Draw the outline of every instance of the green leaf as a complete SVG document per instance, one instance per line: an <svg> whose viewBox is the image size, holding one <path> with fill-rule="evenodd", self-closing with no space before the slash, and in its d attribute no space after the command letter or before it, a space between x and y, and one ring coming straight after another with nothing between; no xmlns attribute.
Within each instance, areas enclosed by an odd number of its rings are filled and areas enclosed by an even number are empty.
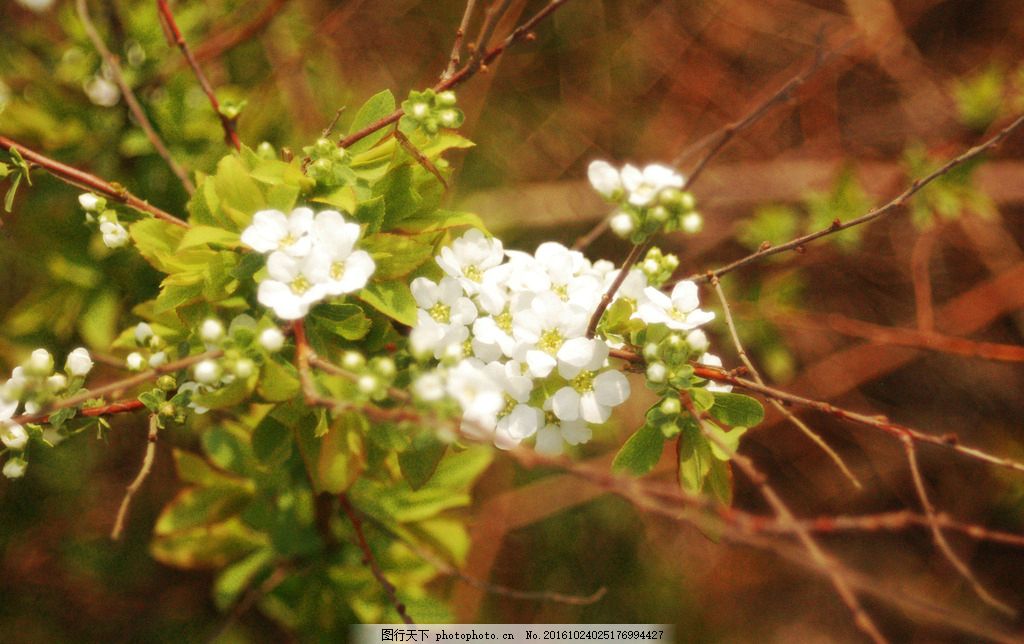
<svg viewBox="0 0 1024 644"><path fill-rule="evenodd" d="M240 230L249 224L254 213L266 207L266 201L256 181L249 175L249 171L238 157L230 155L221 159L217 167L217 172L212 179L219 203L225 224L234 224L233 228Z"/></svg>
<svg viewBox="0 0 1024 644"><path fill-rule="evenodd" d="M137 221L129 226L130 235L138 251L149 263L162 272L167 273L175 272L175 257L178 247L186 232L184 227L174 225L156 218Z"/></svg>
<svg viewBox="0 0 1024 644"><path fill-rule="evenodd" d="M347 303L329 304L319 306L314 309L311 315L315 319L317 326L348 341L354 341L362 339L371 330L372 322L359 305Z"/></svg>
<svg viewBox="0 0 1024 644"><path fill-rule="evenodd" d="M178 449L173 449L173 455L178 476L183 482L201 486L210 486L234 484L238 485L245 480L218 470L209 464L206 460L195 454Z"/></svg>
<svg viewBox="0 0 1024 644"><path fill-rule="evenodd" d="M615 457L612 466L615 471L626 471L638 476L645 474L655 467L661 456L665 440L659 427L650 423L646 423L625 442Z"/></svg>
<svg viewBox="0 0 1024 644"><path fill-rule="evenodd" d="M731 505L733 498L733 485L732 468L730 463L725 461L714 459L705 483L704 491L726 505Z"/></svg>
<svg viewBox="0 0 1024 644"><path fill-rule="evenodd" d="M219 468L245 476L254 474L256 461L251 448L249 433L241 427L227 424L213 427L202 434L201 440L204 450L211 462Z"/></svg>
<svg viewBox="0 0 1024 644"><path fill-rule="evenodd" d="M477 215L472 213L443 210L437 210L426 213L418 213L414 216L403 220L395 228L404 232L417 233L431 232L463 227L476 228L486 233L488 233L482 219Z"/></svg>
<svg viewBox="0 0 1024 644"><path fill-rule="evenodd" d="M437 239L437 234L427 234L411 236L388 233L379 233L365 238L361 243L361 247L372 255L376 264L375 278L381 280L390 280L405 276L433 258Z"/></svg>
<svg viewBox="0 0 1024 644"><path fill-rule="evenodd" d="M401 280L369 284L359 295L360 299L385 315L407 326L415 326L417 318L417 307L408 284Z"/></svg>
<svg viewBox="0 0 1024 644"><path fill-rule="evenodd" d="M252 446L255 457L267 467L278 467L288 460L292 452L293 436L291 430L285 425L273 417L268 415L254 429L252 437Z"/></svg>
<svg viewBox="0 0 1024 644"><path fill-rule="evenodd" d="M368 125L381 119L396 111L396 102L391 90L384 90L371 97L358 111L349 129L349 134L356 132ZM346 150L353 154L357 154L372 147L387 134L386 127L355 142Z"/></svg>
<svg viewBox="0 0 1024 644"><path fill-rule="evenodd" d="M203 246L221 246L229 248L237 248L241 245L239 233L214 226L197 225L187 230L178 247L179 250Z"/></svg>
<svg viewBox="0 0 1024 644"><path fill-rule="evenodd" d="M714 404L710 410L711 415L719 421L731 427L740 427L747 428L755 426L764 419L764 409L758 401L748 396L736 393L714 392Z"/></svg>
<svg viewBox="0 0 1024 644"><path fill-rule="evenodd" d="M266 536L253 530L245 525L237 518L232 518L224 522L213 525L205 525L156 537L151 545L150 550L155 559L167 565L181 568L196 569L203 568L214 569L221 568L255 550L268 545Z"/></svg>
<svg viewBox="0 0 1024 644"><path fill-rule="evenodd" d="M683 427L677 443L677 473L680 484L683 489L692 492L702 492L705 480L712 468L714 459L712 455L711 448L696 422L690 416L682 420Z"/></svg>
<svg viewBox="0 0 1024 644"><path fill-rule="evenodd" d="M218 523L231 516L238 514L251 500L251 493L246 487L239 485L219 485L211 487L200 487L183 490L162 510L154 528L154 535L166 535L196 527Z"/></svg>
<svg viewBox="0 0 1024 644"><path fill-rule="evenodd" d="M411 447L398 455L398 459L403 476L413 490L418 490L432 477L447 449L447 444L440 440L430 432L422 432L414 438Z"/></svg>
<svg viewBox="0 0 1024 644"><path fill-rule="evenodd" d="M363 435L368 429L367 420L357 413L344 413L335 418L322 436L318 435L317 427L322 414L311 415L303 420L296 429L300 448L315 491L336 494L346 491L359 477L365 467L365 458L363 442Z"/></svg>
<svg viewBox="0 0 1024 644"><path fill-rule="evenodd" d="M256 551L243 559L225 568L218 577L214 584L213 593L215 604L219 610L226 611L236 603L244 592L254 584L255 578L269 568L274 558L274 551L270 548L264 548Z"/></svg>
<svg viewBox="0 0 1024 644"><path fill-rule="evenodd" d="M402 165L389 171L385 178L375 186L375 193L383 195L385 207L385 215L381 230L390 230L403 220L412 216L418 212L423 202L423 198L414 186L414 178L413 165Z"/></svg>
<svg viewBox="0 0 1024 644"><path fill-rule="evenodd" d="M269 402L281 402L289 400L297 396L300 390L300 383L297 370L291 363L282 363L269 358L262 366L257 392L265 400Z"/></svg>

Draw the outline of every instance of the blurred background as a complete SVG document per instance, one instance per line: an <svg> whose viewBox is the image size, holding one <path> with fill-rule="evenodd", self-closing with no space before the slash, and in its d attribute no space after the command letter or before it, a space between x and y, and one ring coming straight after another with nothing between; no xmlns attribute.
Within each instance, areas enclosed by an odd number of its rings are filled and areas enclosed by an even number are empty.
<svg viewBox="0 0 1024 644"><path fill-rule="evenodd" d="M1024 108L1024 7L1016 0L573 0L459 91L474 149L456 154L451 206L476 212L511 247L530 249L548 239L570 244L608 213L585 179L590 160L694 164L707 137L749 112L826 50L839 52L785 102L729 143L694 187L706 229L698 237L665 237L659 244L681 258L680 276L715 267L755 250L863 213L900 192L909 182L1003 126ZM942 179L895 216L738 271L723 279L744 342L770 382L800 394L875 413L1009 457L1024 458L1024 372L1017 363L899 345L886 328L926 329L978 341L1020 346L1024 329L1024 136L1017 134L989 156ZM679 641L766 642L861 641L850 615L826 582L769 553L721 544L691 527L651 517L568 476L521 469L499 457L476 487L467 575L516 588L586 595L606 586L606 597L587 607L492 596L469 584L441 578L435 588L461 622L663 622L676 624ZM156 515L179 488L167 443L160 446L153 475L136 498L124 542L107 538L124 487L136 475L145 433L125 418L101 441L83 434L34 461L26 480L0 483L0 641L208 641L225 625L211 598L212 571L170 569L149 558L147 542ZM343 105L342 126L369 96L387 87L398 96L436 83L464 8L463 0L183 0L174 4L179 23L223 103L238 109L241 140L298 150L315 139ZM171 212L183 213L187 195L136 125L68 0L0 1L0 134L125 186ZM38 172L30 189L21 188L0 230L0 360L7 371L36 346L104 348L130 318L130 305L156 293L158 275L129 253L111 253L85 228L74 190ZM806 517L919 509L900 444L883 435L809 412L801 416L835 448L865 486L858 491L803 434L773 414L742 443L797 513ZM90 3L93 18L175 158L190 171L208 172L225 152L218 122L177 51L167 45L152 1L104 0ZM823 543L882 591L957 607L955 619L1014 627L985 607L934 548L926 529L823 537ZM962 521L1020 533L1024 528L1024 478L926 447L918 455L935 506ZM999 598L1024 606L1024 551L951 535L952 546ZM896 641L962 641L950 630L888 598L866 604ZM607 464L652 402L640 394L587 447L582 457ZM308 640L251 610L222 635L222 641ZM588 248L589 257L622 260L628 246L607 234ZM545 3L513 0L498 33L505 33ZM729 366L739 365L723 324L714 324L711 343ZM767 512L749 481L736 477L736 505ZM667 453L654 476L672 479L673 461Z"/></svg>

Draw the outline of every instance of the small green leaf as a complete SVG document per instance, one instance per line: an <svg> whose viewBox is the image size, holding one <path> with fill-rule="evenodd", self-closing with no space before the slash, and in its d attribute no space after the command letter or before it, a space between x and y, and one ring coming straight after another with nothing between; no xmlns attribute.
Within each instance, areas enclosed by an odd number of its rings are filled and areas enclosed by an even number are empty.
<svg viewBox="0 0 1024 644"><path fill-rule="evenodd" d="M410 236L387 233L379 233L365 238L361 243L361 247L373 256L377 266L374 278L381 280L390 280L405 276L433 258L437 234L430 234Z"/></svg>
<svg viewBox="0 0 1024 644"><path fill-rule="evenodd" d="M408 284L401 280L369 284L359 295L360 299L387 316L407 326L415 326L417 318L417 307Z"/></svg>
<svg viewBox="0 0 1024 644"><path fill-rule="evenodd" d="M178 247L186 232L184 228L156 218L140 220L130 225L129 229L130 235L139 253L157 269L165 273L175 272L175 257Z"/></svg>
<svg viewBox="0 0 1024 644"><path fill-rule="evenodd" d="M245 591L252 586L255 578L270 567L274 557L274 552L272 548L265 548L256 551L245 558L225 568L220 574L214 584L213 593L216 606L220 611L226 611L234 605Z"/></svg>
<svg viewBox="0 0 1024 644"><path fill-rule="evenodd" d="M665 440L659 427L650 423L646 423L628 439L619 451L614 460L612 466L614 471L626 471L638 476L646 473L653 469L661 457Z"/></svg>
<svg viewBox="0 0 1024 644"><path fill-rule="evenodd" d="M219 485L211 487L200 487L183 490L163 510L154 527L154 534L159 535L166 535L195 527L218 523L229 517L237 514L247 505L251 498L251 492L242 485Z"/></svg>
<svg viewBox="0 0 1024 644"><path fill-rule="evenodd" d="M252 443L254 455L265 465L269 467L276 467L282 465L290 456L292 452L293 436L291 430L281 422L271 416L267 416L257 425L253 432Z"/></svg>
<svg viewBox="0 0 1024 644"><path fill-rule="evenodd" d="M281 363L271 359L263 364L257 390L260 396L268 402L281 402L289 400L297 396L300 390L300 384L296 368L290 363Z"/></svg>
<svg viewBox="0 0 1024 644"><path fill-rule="evenodd" d="M736 393L714 392L714 404L710 410L711 416L728 426L748 428L758 425L764 418L764 409L758 401L748 396Z"/></svg>
<svg viewBox="0 0 1024 644"><path fill-rule="evenodd" d="M399 463L403 476L413 490L418 490L432 477L447 449L447 444L440 440L430 432L422 432L414 438L410 448L399 454Z"/></svg>
<svg viewBox="0 0 1024 644"><path fill-rule="evenodd" d="M705 480L712 468L714 460L709 443L692 417L687 417L683 419L683 427L677 443L677 473L680 484L683 489L692 492L702 492Z"/></svg>
<svg viewBox="0 0 1024 644"><path fill-rule="evenodd" d="M317 326L348 341L355 341L363 338L371 330L372 322L359 305L346 303L339 304L329 304L318 306L313 310L312 315L316 322Z"/></svg>
<svg viewBox="0 0 1024 644"><path fill-rule="evenodd" d="M240 233L213 226L195 225L186 232L179 245L178 250L202 246L221 246L229 248L236 248L240 246Z"/></svg>
<svg viewBox="0 0 1024 644"><path fill-rule="evenodd" d="M267 546L267 537L249 528L236 516L224 522L213 525L204 525L159 536L152 542L150 549L155 559L167 565L187 569L214 569L221 568L259 548Z"/></svg>
<svg viewBox="0 0 1024 644"><path fill-rule="evenodd" d="M396 110L396 102L391 90L384 90L371 97L358 111L349 129L349 134L356 132L368 125L389 115ZM346 150L353 154L357 154L372 147L387 134L386 127L355 142Z"/></svg>

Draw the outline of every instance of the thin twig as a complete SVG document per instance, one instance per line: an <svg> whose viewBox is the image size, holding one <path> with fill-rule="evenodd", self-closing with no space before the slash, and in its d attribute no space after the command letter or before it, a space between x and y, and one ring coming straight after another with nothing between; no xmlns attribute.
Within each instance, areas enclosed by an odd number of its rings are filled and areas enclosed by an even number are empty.
<svg viewBox="0 0 1024 644"><path fill-rule="evenodd" d="M934 318L933 293L930 272L930 262L938 235L938 223L934 223L932 227L918 235L913 246L911 256L911 272L914 291L915 309L918 329L924 333L930 333L934 331Z"/></svg>
<svg viewBox="0 0 1024 644"><path fill-rule="evenodd" d="M500 44L489 50L486 54L479 58L475 58L445 80L440 82L432 88L436 91L442 91L456 87L475 75L482 67L489 64L513 44L527 37L537 25L569 0L552 0L529 19L514 29ZM343 148L348 147L353 143L375 132L396 122L404 115L404 111L400 107L390 114L343 138L338 145Z"/></svg>
<svg viewBox="0 0 1024 644"><path fill-rule="evenodd" d="M126 516L134 496L149 475L154 460L157 437L159 426L157 414L152 414L150 418L146 449L141 467L136 477L127 488L119 508L110 536L112 540L119 540L122 535Z"/></svg>
<svg viewBox="0 0 1024 644"><path fill-rule="evenodd" d="M929 523L934 542L937 548L957 571L971 586L980 599L999 611L1011 617L1015 617L1018 613L1012 607L994 597L978 580L968 566L955 554L945 537L935 518L936 512L928 496L916 457L916 447L912 439L905 434L901 440L908 462L916 492Z"/></svg>
<svg viewBox="0 0 1024 644"><path fill-rule="evenodd" d="M589 321L586 333L586 338L593 338L604 312L610 305L616 293L624 282L633 266L638 262L648 246L649 242L635 244L631 249L614 280L601 298Z"/></svg>
<svg viewBox="0 0 1024 644"><path fill-rule="evenodd" d="M511 0L493 0L485 13L485 17L476 41L472 48L470 61L474 62L481 58L486 50L495 30L511 4Z"/></svg>
<svg viewBox="0 0 1024 644"><path fill-rule="evenodd" d="M321 133L321 138L327 138L332 133L338 122L342 114L346 110L346 106L342 106L337 109L335 115Z"/></svg>
<svg viewBox="0 0 1024 644"><path fill-rule="evenodd" d="M712 277L719 277L763 258L780 253L803 248L807 243L874 220L890 214L903 207L910 198L933 181L943 176L954 168L973 159L998 145L1024 123L1023 113L992 137L949 160L939 168L922 178L914 180L910 186L883 206L872 210L862 216L843 222L836 220L827 228L801 236L790 241L776 246L764 246L753 253L719 268L692 275L684 279L709 281Z"/></svg>
<svg viewBox="0 0 1024 644"><path fill-rule="evenodd" d="M203 91L220 121L225 135L225 141L231 145L237 150L241 150L241 142L236 131L234 119L230 118L224 113L213 89L187 44L176 22L173 14L166 0L156 0L161 23L164 27L169 43L178 47L193 71Z"/></svg>
<svg viewBox="0 0 1024 644"><path fill-rule="evenodd" d="M427 157L396 127L393 134L400 144L420 165L434 176L442 186L446 193L449 189L449 185L435 164Z"/></svg>
<svg viewBox="0 0 1024 644"><path fill-rule="evenodd" d="M113 77L120 89L130 111L158 154L167 164L171 170L179 179L189 195L194 193L195 187L189 177L188 172L177 163L156 131L123 74L118 57L110 51L92 21L88 8L88 0L76 0L76 7L85 32L110 69Z"/></svg>
<svg viewBox="0 0 1024 644"><path fill-rule="evenodd" d="M75 407L90 400L101 398L105 395L113 392L122 391L155 380L165 374L173 373L198 363L206 359L215 359L223 354L223 350L214 350L184 358L156 367L127 378L112 382L67 398L56 401L46 409L36 414L27 414L11 419L21 424L43 422L47 419L52 412L61 409Z"/></svg>
<svg viewBox="0 0 1024 644"><path fill-rule="evenodd" d="M363 554L363 563L369 567L374 576L385 591L392 605L405 624L409 625L416 624L407 612L404 604L398 599L396 588L385 576L372 552L364 533L361 518L345 493L339 495L342 508L350 522L356 535L358 545Z"/></svg>
<svg viewBox="0 0 1024 644"><path fill-rule="evenodd" d="M190 227L188 223L132 194L120 184L108 182L93 175L50 158L4 136L0 136L0 148L8 151L17 150L28 162L44 169L54 176L70 185L102 195L107 198L172 224L186 228Z"/></svg>
<svg viewBox="0 0 1024 644"><path fill-rule="evenodd" d="M714 432L708 429L705 417L696 407L686 390L679 390L680 400L699 425L704 436L729 456L730 460L754 483L761 495L772 508L780 522L793 528L794 533L817 567L826 572L834 588L853 616L856 626L876 643L887 641L862 606L841 568L833 558L823 550L806 528L798 522L790 509L750 459L737 452Z"/></svg>
<svg viewBox="0 0 1024 644"><path fill-rule="evenodd" d="M823 451L824 451L857 490L863 487L860 481L847 466L843 460L824 439L784 406L780 401L773 399L768 399L774 408L794 425ZM712 283L723 309L724 317L734 345L741 360L755 381L762 385L766 384L741 344L726 296L719 280L715 278Z"/></svg>
<svg viewBox="0 0 1024 644"><path fill-rule="evenodd" d="M454 74L458 66L461 62L461 54L462 44L469 27L475 7L476 0L467 0L465 9L459 26L456 33L448 65L442 74L440 80L444 81Z"/></svg>

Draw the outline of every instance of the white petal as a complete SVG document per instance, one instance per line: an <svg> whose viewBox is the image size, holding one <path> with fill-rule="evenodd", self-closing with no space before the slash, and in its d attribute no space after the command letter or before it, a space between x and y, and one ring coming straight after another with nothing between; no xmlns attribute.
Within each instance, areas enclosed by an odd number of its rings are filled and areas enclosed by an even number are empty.
<svg viewBox="0 0 1024 644"><path fill-rule="evenodd" d="M295 279L300 273L300 264L298 260L285 253L279 252L274 252L269 257L267 263L268 274L272 280L289 283Z"/></svg>
<svg viewBox="0 0 1024 644"><path fill-rule="evenodd" d="M549 424L538 431L535 444L536 451L542 454L553 456L557 456L562 454L564 450L562 436L556 425Z"/></svg>
<svg viewBox="0 0 1024 644"><path fill-rule="evenodd" d="M561 425L561 433L564 441L572 445L578 445L589 441L592 437L593 433L591 429L585 422L579 421L573 422L563 422Z"/></svg>
<svg viewBox="0 0 1024 644"><path fill-rule="evenodd" d="M255 213L251 224L242 232L241 241L255 250L265 253L276 249L280 240L287 235L288 229L287 217L282 212L275 210L263 210Z"/></svg>
<svg viewBox="0 0 1024 644"><path fill-rule="evenodd" d="M551 404L552 410L557 417L562 420L569 421L579 419L581 398L578 392L570 387L561 387L551 399Z"/></svg>
<svg viewBox="0 0 1024 644"><path fill-rule="evenodd" d="M529 350L526 355L526 361L529 367L530 373L537 377L547 377L555 367L557 363L556 359L545 352L538 350Z"/></svg>
<svg viewBox="0 0 1024 644"><path fill-rule="evenodd" d="M438 285L430 279L423 277L418 277L411 281L410 288L416 302L419 307L425 309L430 309L437 303L439 292Z"/></svg>
<svg viewBox="0 0 1024 644"><path fill-rule="evenodd" d="M671 297L672 305L681 312L688 312L696 309L699 305L698 287L693 281L681 281L674 286Z"/></svg>
<svg viewBox="0 0 1024 644"><path fill-rule="evenodd" d="M375 263L367 252L363 251L355 251L345 260L344 267L344 271L340 280L338 280L338 287L342 293L350 293L361 289L365 286L375 269Z"/></svg>
<svg viewBox="0 0 1024 644"><path fill-rule="evenodd" d="M533 435L538 429L543 419L542 411L529 405L521 404L515 407L508 417L507 432L514 439L521 440Z"/></svg>
<svg viewBox="0 0 1024 644"><path fill-rule="evenodd" d="M630 396L630 386L626 377L620 372L614 370L611 370L600 373L594 380L593 384L595 397L600 404L612 407L622 404Z"/></svg>
<svg viewBox="0 0 1024 644"><path fill-rule="evenodd" d="M587 365L592 362L601 341L583 337L577 337L564 342L558 352L557 357L560 363L564 363L573 369L571 375L563 374L560 366L560 373L566 378L573 378Z"/></svg>
<svg viewBox="0 0 1024 644"><path fill-rule="evenodd" d="M605 423L610 416L610 408L600 404L596 399L595 392L590 391L583 394L580 398L579 408L581 417L588 422L598 424Z"/></svg>

